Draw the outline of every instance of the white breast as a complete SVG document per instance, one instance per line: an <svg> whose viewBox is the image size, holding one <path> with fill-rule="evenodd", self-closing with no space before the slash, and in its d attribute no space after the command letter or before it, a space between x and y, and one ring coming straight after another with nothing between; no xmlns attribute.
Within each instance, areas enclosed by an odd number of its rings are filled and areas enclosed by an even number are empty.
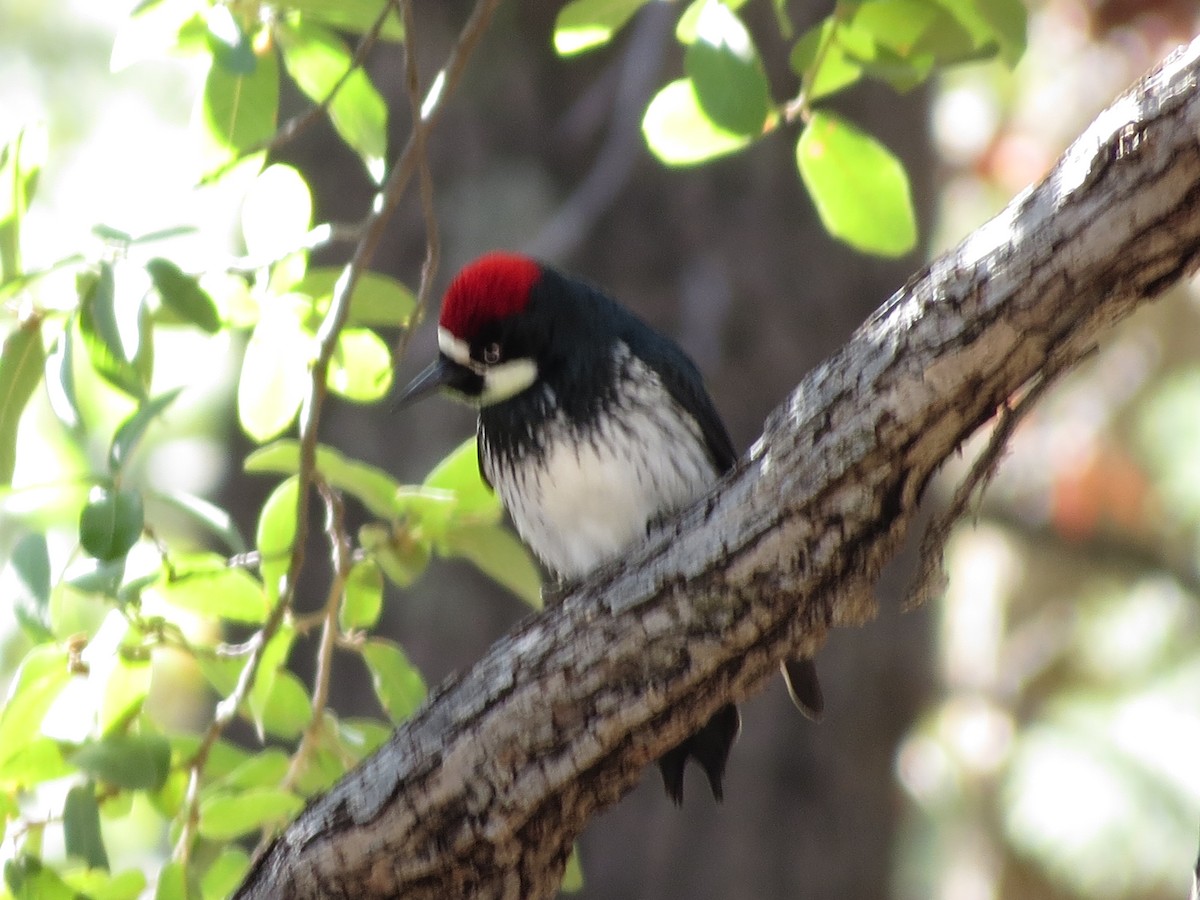
<svg viewBox="0 0 1200 900"><path fill-rule="evenodd" d="M655 373L638 360L628 360L629 377L618 410L592 427L574 426L560 419L549 424L544 450L501 463L489 454L484 433L484 473L496 489L522 538L550 569L564 577L576 579L615 557L645 535L648 522L681 509L709 488L717 477L698 424L670 396Z"/></svg>

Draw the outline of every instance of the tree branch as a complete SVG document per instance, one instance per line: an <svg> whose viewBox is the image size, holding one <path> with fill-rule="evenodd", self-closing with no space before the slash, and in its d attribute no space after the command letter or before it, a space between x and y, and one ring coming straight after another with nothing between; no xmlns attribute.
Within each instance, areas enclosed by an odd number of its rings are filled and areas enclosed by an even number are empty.
<svg viewBox="0 0 1200 900"><path fill-rule="evenodd" d="M912 280L877 311L831 359L811 373L769 419L761 439L714 492L611 569L599 573L557 606L523 622L470 670L445 682L383 749L307 808L256 864L237 897L553 897L573 840L591 816L631 790L645 766L703 723L719 706L757 691L786 657L818 650L829 627L862 624L874 615L873 582L902 539L930 477L964 440L1032 379L1067 368L1087 353L1104 330L1193 270L1200 255L1200 50L1200 40L1170 59L1114 104L1076 141L1044 180Z"/></svg>

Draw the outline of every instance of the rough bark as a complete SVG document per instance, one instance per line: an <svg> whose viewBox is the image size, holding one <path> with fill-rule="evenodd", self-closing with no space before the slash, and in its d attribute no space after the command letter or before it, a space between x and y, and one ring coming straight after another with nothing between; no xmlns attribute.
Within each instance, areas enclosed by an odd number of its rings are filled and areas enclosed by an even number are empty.
<svg viewBox="0 0 1200 900"><path fill-rule="evenodd" d="M903 536L935 469L1024 385L1062 371L1085 355L1109 326L1192 271L1200 255L1200 39L1164 63L1099 117L1040 184L1015 198L1002 213L912 279L855 333L846 347L808 376L772 416L751 452L711 495L610 570L599 573L560 604L522 623L470 670L446 682L380 751L307 808L258 861L237 897L553 897L573 840L594 813L615 802L635 784L645 766L701 724L718 706L757 691L789 654L817 651L829 627L860 624L873 616L872 582Z"/></svg>

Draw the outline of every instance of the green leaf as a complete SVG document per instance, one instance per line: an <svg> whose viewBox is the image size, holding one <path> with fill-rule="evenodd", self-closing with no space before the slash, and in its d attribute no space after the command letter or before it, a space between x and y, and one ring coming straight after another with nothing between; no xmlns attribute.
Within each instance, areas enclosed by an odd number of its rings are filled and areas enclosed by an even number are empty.
<svg viewBox="0 0 1200 900"><path fill-rule="evenodd" d="M67 856L83 860L90 868L109 869L109 863L100 828L99 810L93 785L89 784L72 786L65 799L63 814L63 826Z"/></svg>
<svg viewBox="0 0 1200 900"><path fill-rule="evenodd" d="M819 110L815 112L797 144L797 162L804 184L812 197L824 226L834 236L859 250L884 256L897 257L912 250L916 245L917 229L908 180L902 164L878 141L834 114Z"/></svg>
<svg viewBox="0 0 1200 900"><path fill-rule="evenodd" d="M186 871L182 863L174 861L168 861L160 869L157 876L154 900L189 900L186 875Z"/></svg>
<svg viewBox="0 0 1200 900"><path fill-rule="evenodd" d="M85 551L94 558L104 561L113 561L124 557L137 541L144 526L144 513L141 495L136 490L121 488L96 487L89 493L89 498L81 513L79 526L81 543Z"/></svg>
<svg viewBox="0 0 1200 900"><path fill-rule="evenodd" d="M809 92L808 99L810 103L831 95L857 82L862 76L863 70L861 65L848 55L834 36L839 29L838 23L832 18L828 18L807 31L795 44L789 58L790 67L800 77L808 77ZM822 42L826 42L825 50L820 60L820 66L813 74L807 74L816 61Z"/></svg>
<svg viewBox="0 0 1200 900"><path fill-rule="evenodd" d="M28 636L35 641L43 641L51 639L49 608L51 589L51 575L48 548L45 535L31 532L21 539L12 551L11 564L20 588L14 600L14 611L19 623Z"/></svg>
<svg viewBox="0 0 1200 900"><path fill-rule="evenodd" d="M247 852L238 847L234 846L223 850L214 862L210 865L201 878L201 889L203 898L225 898L231 896L243 880L249 869L250 858Z"/></svg>
<svg viewBox="0 0 1200 900"><path fill-rule="evenodd" d="M573 846L565 868L560 889L563 893L575 893L581 891L584 886L584 878L579 853L579 846L577 842Z"/></svg>
<svg viewBox="0 0 1200 900"><path fill-rule="evenodd" d="M426 692L426 685L418 670L410 663L402 649L396 643L374 637L363 644L361 652L371 674L373 687L385 711L394 723L399 723L411 715L424 699Z"/></svg>
<svg viewBox="0 0 1200 900"><path fill-rule="evenodd" d="M387 395L392 385L393 363L390 351L386 343L369 328L346 328L340 333L330 364L326 383L332 392L349 400L364 403L376 401Z"/></svg>
<svg viewBox="0 0 1200 900"><path fill-rule="evenodd" d="M171 555L170 568L165 568L164 575L147 591L159 600L177 608L189 610L235 622L257 625L265 621L268 613L268 607L263 585L244 569L228 566L223 557L209 553Z"/></svg>
<svg viewBox="0 0 1200 900"><path fill-rule="evenodd" d="M79 900L80 895L63 881L59 874L47 867L37 858L26 852L6 861L4 865L4 881L12 893L13 900Z"/></svg>
<svg viewBox="0 0 1200 900"><path fill-rule="evenodd" d="M732 132L718 126L702 111L692 80L684 78L669 83L657 93L648 106L642 122L643 133L650 149L660 161L671 166L693 165L743 149L753 141L752 136Z"/></svg>
<svg viewBox="0 0 1200 900"><path fill-rule="evenodd" d="M63 880L74 892L73 898L85 897L89 900L138 900L147 884L145 875L139 869L129 869L114 875L103 869L90 868L88 869L69 869L62 873Z"/></svg>
<svg viewBox="0 0 1200 900"><path fill-rule="evenodd" d="M380 523L367 523L360 528L358 537L361 547L380 567L389 580L401 587L409 587L427 566L431 554L427 542L414 539L408 529L402 526L396 527Z"/></svg>
<svg viewBox="0 0 1200 900"><path fill-rule="evenodd" d="M259 704L252 695L250 705L252 714L263 732L287 741L298 739L311 720L311 700L301 680L289 670L281 668L276 671L269 688Z"/></svg>
<svg viewBox="0 0 1200 900"><path fill-rule="evenodd" d="M498 521L501 515L501 506L499 498L488 486L479 472L477 442L475 436L466 440L440 462L428 475L423 484L425 488L451 493L454 499L453 513L458 521L488 522Z"/></svg>
<svg viewBox="0 0 1200 900"><path fill-rule="evenodd" d="M358 34L364 34L373 27L384 7L382 0L340 0L336 3L331 3L326 0L281 0L277 8L299 11L304 18L322 23L337 30ZM399 42L404 40L403 24L398 13L393 12L385 19L379 35L382 39Z"/></svg>
<svg viewBox="0 0 1200 900"><path fill-rule="evenodd" d="M313 353L313 337L302 325L294 310L281 308L282 304L273 304L256 326L247 344L238 385L238 416L242 427L253 440L260 443L275 437L290 426L297 414L308 388L309 366Z"/></svg>
<svg viewBox="0 0 1200 900"><path fill-rule="evenodd" d="M42 379L45 365L45 353L43 348L40 316L31 316L17 326L4 340L0 356L0 487L10 486L15 469L18 426L24 408Z"/></svg>
<svg viewBox="0 0 1200 900"><path fill-rule="evenodd" d="M278 784L285 776L290 765L290 757L279 749L267 749L250 757L212 784L213 789L224 791L272 786Z"/></svg>
<svg viewBox="0 0 1200 900"><path fill-rule="evenodd" d="M40 733L43 719L52 704L72 677L66 650L52 645L43 644L35 647L26 654L10 684L3 708L0 712L0 784L27 783L18 778L14 766L23 750L31 745Z"/></svg>
<svg viewBox="0 0 1200 900"><path fill-rule="evenodd" d="M123 421L114 434L109 453L109 471L116 476L125 465L153 420L163 412L183 390L180 386L157 397L143 402L136 411Z"/></svg>
<svg viewBox="0 0 1200 900"><path fill-rule="evenodd" d="M256 543L260 556L260 571L269 596L272 600L280 595L281 580L289 569L296 529L299 482L297 476L291 476L278 485L265 502L257 525Z"/></svg>
<svg viewBox="0 0 1200 900"><path fill-rule="evenodd" d="M289 75L310 99L319 104L331 96L327 108L331 122L339 135L362 159L369 175L376 184L381 184L384 177L387 146L387 107L363 69L355 65L352 52L337 35L304 19L294 24L281 22L275 32ZM331 93L340 84L336 94Z"/></svg>
<svg viewBox="0 0 1200 900"><path fill-rule="evenodd" d="M206 31L207 43L215 61L230 73L236 75L248 75L254 73L257 63L250 38L228 6L219 3L208 8L206 20Z"/></svg>
<svg viewBox="0 0 1200 900"><path fill-rule="evenodd" d="M38 175L48 153L48 140L45 124L38 123L22 128L11 141L0 148L0 285L10 281L23 273L20 248L20 235L23 218L35 191Z"/></svg>
<svg viewBox="0 0 1200 900"><path fill-rule="evenodd" d="M156 501L166 504L182 514L195 524L208 531L221 540L228 550L236 554L245 552L247 544L232 516L225 510L200 497L183 492L167 492L149 491L146 496Z"/></svg>
<svg viewBox="0 0 1200 900"><path fill-rule="evenodd" d="M699 15L695 40L688 46L685 55L685 72L692 82L701 110L714 125L733 134L755 137L763 133L774 108L763 66L748 30L732 10L719 0L708 0Z"/></svg>
<svg viewBox="0 0 1200 900"><path fill-rule="evenodd" d="M996 45L1004 62L1010 67L1015 66L1026 49L1028 10L1022 0L930 0L941 5L965 27L974 37L978 46Z"/></svg>
<svg viewBox="0 0 1200 900"><path fill-rule="evenodd" d="M339 621L342 629L346 631L371 628L376 624L381 613L383 600L383 578L379 567L374 561L367 559L353 565L346 580L343 599L339 611Z"/></svg>
<svg viewBox="0 0 1200 900"><path fill-rule="evenodd" d="M253 256L271 260L282 259L305 243L312 219L312 196L307 182L296 168L283 164L274 164L262 171L255 180L244 200L241 215L242 233L248 252Z"/></svg>
<svg viewBox="0 0 1200 900"><path fill-rule="evenodd" d="M573 0L561 8L556 17L553 39L556 52L563 56L574 55L602 45L610 41L613 36L648 0Z"/></svg>
<svg viewBox="0 0 1200 900"><path fill-rule="evenodd" d="M152 671L149 659L129 659L117 652L104 682L99 712L98 724L101 735L107 736L125 727L141 710L150 688Z"/></svg>
<svg viewBox="0 0 1200 900"><path fill-rule="evenodd" d="M240 156L265 145L274 134L278 110L279 90L278 63L273 51L269 49L259 56L253 73L241 75L232 72L214 60L209 69L195 115L196 127L199 131L202 170L207 171L218 169Z"/></svg>
<svg viewBox="0 0 1200 900"><path fill-rule="evenodd" d="M48 398L52 411L67 430L74 431L82 426L82 417L76 397L74 377L74 344L73 335L76 319L72 316L65 324L63 331L46 361L45 378Z"/></svg>
<svg viewBox="0 0 1200 900"><path fill-rule="evenodd" d="M351 298L347 325L353 327L406 327L416 304L416 298L408 288L392 277L372 272L360 273ZM291 287L291 292L311 297L317 315L323 316L330 306L335 289L345 270L334 267L318 267L309 270L301 280Z"/></svg>
<svg viewBox="0 0 1200 900"><path fill-rule="evenodd" d="M276 789L260 788L231 794L215 794L202 802L200 808L199 834L212 841L226 841L251 833L269 825L282 824L294 817L303 808L304 800L291 792Z"/></svg>
<svg viewBox="0 0 1200 900"><path fill-rule="evenodd" d="M220 329L220 319L211 296L201 288L197 278L186 274L176 265L167 259L156 257L147 262L146 269L165 307L185 321L195 325L211 335Z"/></svg>
<svg viewBox="0 0 1200 900"><path fill-rule="evenodd" d="M372 515L386 519L394 517L400 509L398 499L403 489L399 482L383 470L362 462L349 459L333 448L318 444L316 451L316 469L323 479L333 487L352 495L361 502ZM299 471L299 442L286 439L274 442L252 453L244 463L245 472L295 474Z"/></svg>
<svg viewBox="0 0 1200 900"><path fill-rule="evenodd" d="M525 547L516 536L501 525L466 525L455 527L447 531L441 548L446 554L466 558L484 573L508 589L535 609L541 608L541 575Z"/></svg>
<svg viewBox="0 0 1200 900"><path fill-rule="evenodd" d="M156 790L164 784L170 768L170 745L166 739L158 735L141 735L117 734L84 744L70 756L70 761L86 773L101 781L132 790Z"/></svg>
<svg viewBox="0 0 1200 900"><path fill-rule="evenodd" d="M80 278L81 305L79 319L79 329L93 369L117 388L137 398L145 397L146 387L135 361L142 342L140 315L141 301L137 298L123 298L119 304L115 292L113 267L105 261L97 274L88 273Z"/></svg>

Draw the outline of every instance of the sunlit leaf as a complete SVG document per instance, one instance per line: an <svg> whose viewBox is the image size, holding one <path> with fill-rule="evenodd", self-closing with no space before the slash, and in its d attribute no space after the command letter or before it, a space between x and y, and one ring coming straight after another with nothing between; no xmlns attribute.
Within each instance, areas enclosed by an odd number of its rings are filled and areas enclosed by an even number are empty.
<svg viewBox="0 0 1200 900"><path fill-rule="evenodd" d="M845 53L843 46L832 37L839 27L834 19L826 19L806 32L795 44L789 58L791 69L802 78L817 61L823 41L825 46L817 69L809 76L808 89L808 101L813 102L833 94L857 82L862 77L862 66Z"/></svg>
<svg viewBox="0 0 1200 900"><path fill-rule="evenodd" d="M347 326L388 327L402 327L407 325L416 303L415 295L399 281L389 276L373 272L362 272L358 278L350 303ZM337 284L345 269L332 267L317 267L309 270L300 281L291 287L292 292L312 298L317 315L324 315L330 304Z"/></svg>
<svg viewBox="0 0 1200 900"><path fill-rule="evenodd" d="M236 622L259 625L266 619L268 608L263 585L244 569L228 566L223 557L208 553L176 554L171 557L170 566L156 583L147 589L147 593L172 606Z"/></svg>
<svg viewBox="0 0 1200 900"><path fill-rule="evenodd" d="M472 516L486 521L499 519L500 502L498 497L484 481L479 470L477 441L474 436L464 441L441 461L427 476L423 484L428 488L452 492L455 498L456 513L461 517Z"/></svg>
<svg viewBox="0 0 1200 900"><path fill-rule="evenodd" d="M331 3L326 0L280 0L277 6L281 9L300 11L303 18L322 23L339 31L362 34L370 30L385 7L379 0L340 0L336 3ZM393 10L385 19L379 35L382 39L392 41L404 41L403 23L398 12Z"/></svg>
<svg viewBox="0 0 1200 900"><path fill-rule="evenodd" d="M308 387L309 365L313 355L313 337L302 325L294 310L276 302L255 327L247 344L238 385L238 414L240 423L248 435L257 442L269 440L284 431L295 419Z"/></svg>
<svg viewBox="0 0 1200 900"><path fill-rule="evenodd" d="M250 859L248 852L236 846L224 848L201 877L201 889L204 898L222 898L231 896L242 881L249 869Z"/></svg>
<svg viewBox="0 0 1200 900"><path fill-rule="evenodd" d="M195 114L196 126L199 130L202 171L217 169L243 154L266 144L275 132L279 95L279 78L278 63L273 50L268 49L257 58L254 72L244 75L233 73L215 61L210 66Z"/></svg>
<svg viewBox="0 0 1200 900"><path fill-rule="evenodd" d="M71 678L67 651L53 645L38 645L26 654L10 684L3 708L0 712L0 785L20 780L13 769L19 755L41 731L42 722L50 707Z"/></svg>
<svg viewBox="0 0 1200 900"><path fill-rule="evenodd" d="M113 561L124 557L137 541L144 525L144 513L141 495L135 490L124 488L119 489L99 486L92 489L89 498L80 515L80 540L84 550L97 559L104 561Z"/></svg>
<svg viewBox="0 0 1200 900"><path fill-rule="evenodd" d="M122 469L152 422L172 403L183 389L177 388L142 403L136 411L120 424L114 435L109 451L109 469L114 475Z"/></svg>
<svg viewBox="0 0 1200 900"><path fill-rule="evenodd" d="M702 9L697 23L695 40L688 45L685 55L685 71L691 81L701 110L716 127L734 134L752 137L762 134L773 106L763 65L747 29L735 13L719 0L709 0Z"/></svg>
<svg viewBox="0 0 1200 900"><path fill-rule="evenodd" d="M143 335L139 333L141 325L140 317L141 299L134 297L116 297L113 267L105 261L96 274L88 273L80 277L80 299L79 331L94 370L113 385L137 398L145 397L146 387L135 361Z"/></svg>
<svg viewBox="0 0 1200 900"><path fill-rule="evenodd" d="M269 597L273 599L279 595L281 580L289 569L296 530L299 482L297 477L293 476L280 483L269 496L262 509L256 530L256 543L260 556L260 569Z"/></svg>
<svg viewBox="0 0 1200 900"><path fill-rule="evenodd" d="M642 123L642 130L650 150L665 164L675 166L693 165L740 150L749 145L753 136L731 132L714 124L700 107L692 80L684 78L671 82L658 92L647 107Z"/></svg>
<svg viewBox="0 0 1200 900"><path fill-rule="evenodd" d="M384 709L393 722L399 722L411 715L424 699L426 692L425 683L419 672L409 661L405 653L396 643L374 637L363 644L361 652L371 674L373 687Z"/></svg>
<svg viewBox="0 0 1200 900"><path fill-rule="evenodd" d="M125 725L140 711L149 692L152 672L149 659L130 659L116 652L104 686L99 711L98 727L102 736L107 736Z"/></svg>
<svg viewBox="0 0 1200 900"><path fill-rule="evenodd" d="M23 273L21 258L21 233L22 221L34 193L39 173L48 152L48 139L45 125L39 122L22 128L11 141L0 148L0 285Z"/></svg>
<svg viewBox="0 0 1200 900"><path fill-rule="evenodd" d="M170 767L170 745L164 737L148 734L115 734L100 740L86 743L71 755L70 760L83 771L101 781L132 790L155 790L164 783Z"/></svg>
<svg viewBox="0 0 1200 900"><path fill-rule="evenodd" d="M230 7L223 4L217 4L208 8L206 16L206 29L207 43L215 61L229 72L236 75L248 75L254 72L257 62L250 37L242 27Z"/></svg>
<svg viewBox="0 0 1200 900"><path fill-rule="evenodd" d="M917 229L908 179L902 164L879 142L835 114L818 109L813 115L797 144L797 162L803 181L813 200L823 224L832 235L861 251L892 257L903 255L916 247Z"/></svg>
<svg viewBox="0 0 1200 900"><path fill-rule="evenodd" d="M172 860L165 863L158 871L154 896L154 900L188 900L186 872L182 863Z"/></svg>
<svg viewBox="0 0 1200 900"><path fill-rule="evenodd" d="M35 641L47 640L51 637L49 611L51 588L51 576L49 555L45 534L31 533L24 536L12 551L11 564L20 589L14 599L14 612L19 623L28 636Z"/></svg>
<svg viewBox="0 0 1200 900"><path fill-rule="evenodd" d="M403 486L384 470L356 460L349 459L332 447L319 445L316 449L316 468L324 480L332 486L354 496L374 515L389 520L398 513L398 498ZM244 462L246 472L263 473L296 474L299 470L299 442L285 438L253 452Z"/></svg>
<svg viewBox="0 0 1200 900"><path fill-rule="evenodd" d="M339 619L342 629L346 631L370 628L376 624L382 609L383 597L383 583L382 574L377 564L369 559L354 564L346 580L343 600L339 610Z"/></svg>
<svg viewBox="0 0 1200 900"><path fill-rule="evenodd" d="M305 19L293 23L282 22L275 31L288 73L304 93L317 104L328 101L328 114L337 133L361 158L371 178L378 184L384 179L387 145L387 107L363 69L355 65L352 52L337 35Z"/></svg>
<svg viewBox="0 0 1200 900"><path fill-rule="evenodd" d="M185 321L195 325L208 333L216 333L220 327L220 319L212 299L200 286L197 278L184 273L172 261L161 258L153 258L146 264L146 268L165 307Z"/></svg>
<svg viewBox="0 0 1200 900"><path fill-rule="evenodd" d="M261 702L255 702L255 698L251 698L251 710L263 732L284 740L296 740L311 721L311 700L302 681L290 671L281 668L277 670L270 684L270 690L266 692Z"/></svg>
<svg viewBox="0 0 1200 900"><path fill-rule="evenodd" d="M297 169L287 165L275 164L263 170L253 183L243 202L241 219L243 236L248 252L253 256L271 260L282 258L303 244L311 224L312 212L312 198L307 182Z"/></svg>
<svg viewBox="0 0 1200 900"><path fill-rule="evenodd" d="M74 346L75 317L70 317L65 324L63 331L46 361L45 380L48 398L52 411L65 428L72 431L82 427L82 418L75 393Z"/></svg>
<svg viewBox="0 0 1200 900"><path fill-rule="evenodd" d="M648 0L573 0L560 9L556 17L553 39L556 52L564 56L576 54L605 44Z"/></svg>
<svg viewBox="0 0 1200 900"><path fill-rule="evenodd" d="M387 345L375 332L365 328L345 328L340 334L330 363L327 380L328 387L332 392L349 400L364 403L379 400L387 394L392 385L393 365L391 354Z"/></svg>
<svg viewBox="0 0 1200 900"><path fill-rule="evenodd" d="M710 0L693 0L686 7L676 23L675 36L679 43L686 47L696 40L700 16ZM735 11L743 7L748 0L721 0L728 8ZM782 0L772 0L772 2L782 2Z"/></svg>
<svg viewBox="0 0 1200 900"><path fill-rule="evenodd" d="M11 485L16 462L16 450L19 421L26 405L43 378L45 360L40 317L30 317L16 327L4 340L0 356L0 487Z"/></svg>
<svg viewBox="0 0 1200 900"><path fill-rule="evenodd" d="M170 506L189 520L220 539L227 549L236 554L246 551L246 543L235 521L229 512L202 498L185 492L170 492L148 491L147 497Z"/></svg>
<svg viewBox="0 0 1200 900"><path fill-rule="evenodd" d="M218 790L244 789L273 786L279 783L287 773L290 763L290 757L279 749L267 749L252 756L213 783L213 787Z"/></svg>
<svg viewBox="0 0 1200 900"><path fill-rule="evenodd" d="M447 529L441 548L443 552L469 560L484 573L511 591L534 608L541 607L541 575L525 547L514 534L501 525L464 525Z"/></svg>
<svg viewBox="0 0 1200 900"><path fill-rule="evenodd" d="M386 577L400 587L409 587L425 569L432 554L427 540L415 540L405 526L394 527L383 523L368 523L359 528L358 539L363 549L380 567Z"/></svg>
<svg viewBox="0 0 1200 900"><path fill-rule="evenodd" d="M199 832L203 837L216 841L226 841L258 830L273 823L282 824L296 815L304 805L303 799L293 793L277 789L261 788L230 794L216 794L201 802Z"/></svg>
<svg viewBox="0 0 1200 900"><path fill-rule="evenodd" d="M72 787L67 793L63 809L63 829L67 855L84 861L89 867L107 869L109 864L100 829L99 808L96 800L94 787L90 783Z"/></svg>

